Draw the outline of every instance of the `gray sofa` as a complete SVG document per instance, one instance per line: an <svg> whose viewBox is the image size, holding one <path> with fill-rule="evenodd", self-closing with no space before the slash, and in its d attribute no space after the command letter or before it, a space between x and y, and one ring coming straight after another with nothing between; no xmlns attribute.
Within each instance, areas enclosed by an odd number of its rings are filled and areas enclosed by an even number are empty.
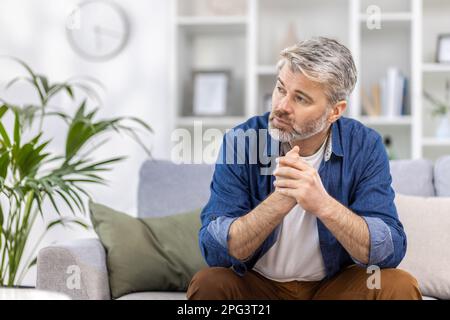
<svg viewBox="0 0 450 320"><path fill-rule="evenodd" d="M98 239L92 238L59 243L42 249L38 254L37 267L37 288L65 293L75 299L111 299L108 280L108 273L105 258L105 251ZM148 160L141 166L138 194L138 215L143 218L155 213L161 216L184 212L198 208L203 206L209 197L209 186L213 171L213 165L177 165L168 161L156 160ZM400 160L391 162L391 171L393 179L393 186L396 191L403 194L422 196L450 196L450 156L439 159L434 165L431 161L423 160ZM123 296L119 299L186 299L184 292L141 292ZM80 271L79 286L68 285L69 278L72 274L68 272L70 266L78 266Z"/></svg>

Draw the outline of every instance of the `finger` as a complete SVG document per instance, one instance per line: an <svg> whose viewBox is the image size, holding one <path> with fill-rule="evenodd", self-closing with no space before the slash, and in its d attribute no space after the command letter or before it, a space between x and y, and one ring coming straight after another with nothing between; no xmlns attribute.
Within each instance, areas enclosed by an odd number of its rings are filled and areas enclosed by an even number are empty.
<svg viewBox="0 0 450 320"><path fill-rule="evenodd" d="M274 182L274 186L278 188L289 188L293 189L298 188L299 184L299 182L298 180L288 179L284 179L280 180L275 180Z"/></svg>
<svg viewBox="0 0 450 320"><path fill-rule="evenodd" d="M285 166L287 167L280 167L275 170L273 174L277 177L280 177L294 179L299 179L302 177L302 173L300 170L289 167Z"/></svg>
<svg viewBox="0 0 450 320"><path fill-rule="evenodd" d="M283 166L287 166L303 171L308 171L312 169L313 168L309 165L303 160L299 158L300 159L295 159L286 157L282 157L280 158L279 159L278 164Z"/></svg>
<svg viewBox="0 0 450 320"><path fill-rule="evenodd" d="M299 152L300 150L298 146L294 146L289 152L287 152L285 156L295 158L299 158Z"/></svg>
<svg viewBox="0 0 450 320"><path fill-rule="evenodd" d="M295 190L290 188L277 188L277 190L280 194L290 197L295 198Z"/></svg>

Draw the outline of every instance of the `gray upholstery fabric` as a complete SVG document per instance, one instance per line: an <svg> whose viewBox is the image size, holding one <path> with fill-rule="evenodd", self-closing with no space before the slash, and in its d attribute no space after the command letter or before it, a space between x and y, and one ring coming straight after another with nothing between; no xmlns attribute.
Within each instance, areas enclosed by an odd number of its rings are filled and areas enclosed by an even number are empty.
<svg viewBox="0 0 450 320"><path fill-rule="evenodd" d="M438 159L435 164L434 172L434 176L436 192L437 196L442 197L450 197L450 156L446 156Z"/></svg>
<svg viewBox="0 0 450 320"><path fill-rule="evenodd" d="M138 217L164 216L186 212L203 207L208 200L210 194L209 187L214 169L214 165L200 164L178 165L166 160L148 160L141 166L138 193Z"/></svg>
<svg viewBox="0 0 450 320"><path fill-rule="evenodd" d="M160 292L156 291L152 291L150 292L139 292L125 295L117 299L118 300L186 300L186 292L166 292L162 291Z"/></svg>
<svg viewBox="0 0 450 320"><path fill-rule="evenodd" d="M111 299L106 261L105 251L102 245L97 238L87 239L73 240L69 242L61 243L47 247L39 251L37 263L37 281L36 285L37 289L60 292L68 295L73 299L87 299L96 300Z"/></svg>
<svg viewBox="0 0 450 320"><path fill-rule="evenodd" d="M435 191L433 181L433 163L428 160L421 160L395 160L390 162L391 173L393 182L392 183L395 192L407 195L422 196L435 196Z"/></svg>

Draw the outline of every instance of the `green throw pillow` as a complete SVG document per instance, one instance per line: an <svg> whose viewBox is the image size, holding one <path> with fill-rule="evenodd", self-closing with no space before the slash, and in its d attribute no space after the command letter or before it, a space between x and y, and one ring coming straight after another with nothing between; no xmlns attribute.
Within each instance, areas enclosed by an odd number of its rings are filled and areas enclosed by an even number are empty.
<svg viewBox="0 0 450 320"><path fill-rule="evenodd" d="M164 217L142 218L135 218L102 205L90 202L89 206L92 223L106 251L110 286L112 297L116 298L132 292L151 291L186 291L191 279L196 272L206 265L200 251L198 243L198 233L200 226L199 210L188 213Z"/></svg>

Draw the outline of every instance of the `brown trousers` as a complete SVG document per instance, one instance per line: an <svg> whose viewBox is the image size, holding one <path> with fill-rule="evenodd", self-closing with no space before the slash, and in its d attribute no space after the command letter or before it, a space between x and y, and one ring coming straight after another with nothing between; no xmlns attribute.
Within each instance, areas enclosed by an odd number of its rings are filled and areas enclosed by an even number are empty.
<svg viewBox="0 0 450 320"><path fill-rule="evenodd" d="M242 278L229 268L217 267L204 268L195 274L190 283L187 293L187 299L192 300L239 300L243 299L254 300L261 299L268 300L275 299L308 300L312 299L317 300L323 299L328 300L352 300L356 299L363 300L397 300L422 299L416 279L405 271L398 269L380 269L379 290L368 284L368 278L372 276L363 268L356 265L350 265L331 279L320 281L306 282L302 281L278 282L270 280L253 270L246 272Z"/></svg>

